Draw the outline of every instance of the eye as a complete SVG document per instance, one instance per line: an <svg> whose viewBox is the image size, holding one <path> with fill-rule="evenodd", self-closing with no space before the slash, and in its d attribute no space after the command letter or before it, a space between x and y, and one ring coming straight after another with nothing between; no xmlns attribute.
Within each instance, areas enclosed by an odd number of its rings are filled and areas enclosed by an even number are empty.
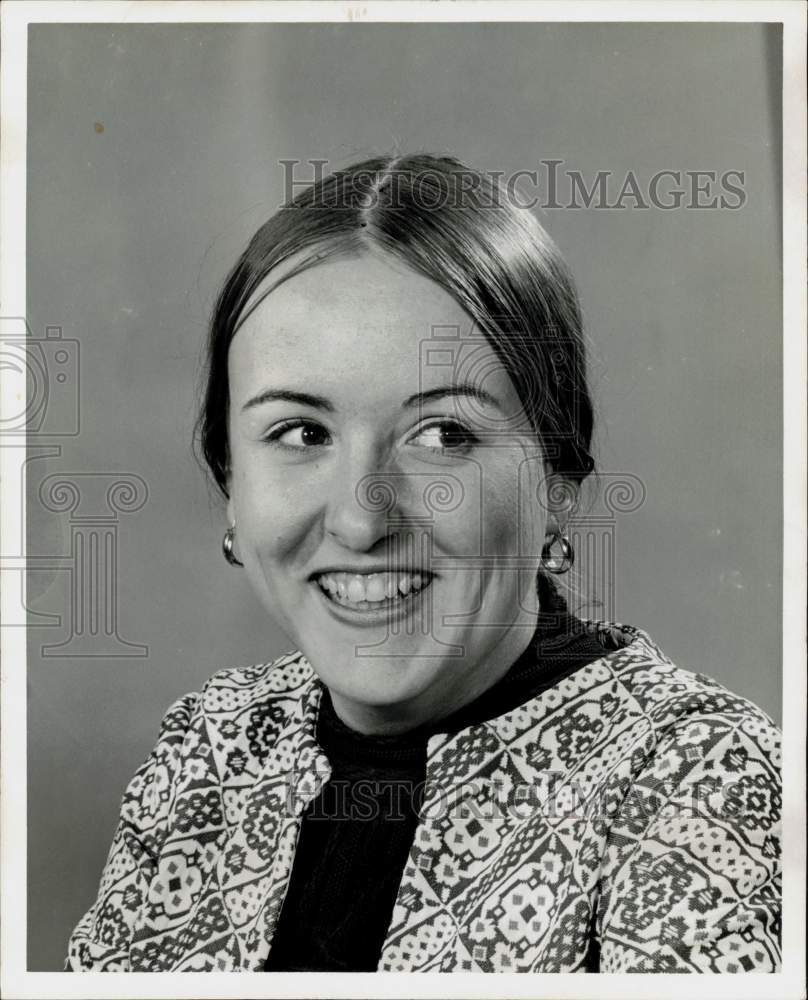
<svg viewBox="0 0 808 1000"><path fill-rule="evenodd" d="M478 440L473 433L457 421L446 419L444 420L436 421L420 429L418 433L411 439L412 443L435 450L447 452L461 452L469 450Z"/></svg>
<svg viewBox="0 0 808 1000"><path fill-rule="evenodd" d="M331 444L331 439L327 430L321 425L313 421L305 420L289 420L275 426L265 435L264 440L269 443L288 449L299 450Z"/></svg>

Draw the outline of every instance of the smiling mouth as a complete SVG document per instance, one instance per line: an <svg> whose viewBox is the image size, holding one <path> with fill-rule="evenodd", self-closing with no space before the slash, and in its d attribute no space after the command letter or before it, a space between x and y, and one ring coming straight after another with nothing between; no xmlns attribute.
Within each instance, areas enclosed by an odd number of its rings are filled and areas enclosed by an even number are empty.
<svg viewBox="0 0 808 1000"><path fill-rule="evenodd" d="M326 573L317 577L316 582L326 597L335 603L344 607L357 610L372 610L399 605L411 599L428 587L434 578L431 573L376 573L363 575L350 573Z"/></svg>

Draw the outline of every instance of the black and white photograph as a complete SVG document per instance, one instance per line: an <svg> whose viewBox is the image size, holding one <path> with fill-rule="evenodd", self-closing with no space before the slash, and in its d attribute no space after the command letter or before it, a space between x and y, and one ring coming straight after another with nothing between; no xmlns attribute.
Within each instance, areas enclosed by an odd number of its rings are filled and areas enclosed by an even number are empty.
<svg viewBox="0 0 808 1000"><path fill-rule="evenodd" d="M6 997L675 997L802 997L805 989L805 5L798 3L11 3L2 10L2 644L2 990Z"/></svg>

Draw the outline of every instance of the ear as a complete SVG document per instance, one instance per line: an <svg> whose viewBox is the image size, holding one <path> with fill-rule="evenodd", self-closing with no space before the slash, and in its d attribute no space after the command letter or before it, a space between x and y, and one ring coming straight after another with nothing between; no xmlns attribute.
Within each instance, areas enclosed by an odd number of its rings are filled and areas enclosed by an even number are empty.
<svg viewBox="0 0 808 1000"><path fill-rule="evenodd" d="M563 535L569 520L577 506L579 495L579 485L573 480L559 473L549 473L546 479L547 501L547 512L546 535L553 536Z"/></svg>
<svg viewBox="0 0 808 1000"><path fill-rule="evenodd" d="M233 498L233 477L229 459L224 469L224 493L227 498L226 511L226 516L229 524L232 525L235 521L235 506Z"/></svg>

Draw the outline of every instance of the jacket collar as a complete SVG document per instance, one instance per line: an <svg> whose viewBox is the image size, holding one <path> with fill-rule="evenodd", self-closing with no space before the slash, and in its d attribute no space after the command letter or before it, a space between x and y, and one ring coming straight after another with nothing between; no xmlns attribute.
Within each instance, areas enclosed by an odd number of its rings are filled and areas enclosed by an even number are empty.
<svg viewBox="0 0 808 1000"><path fill-rule="evenodd" d="M225 806L226 817L217 836L218 855L186 919L160 935L161 946L178 956L171 968L184 970L207 969L259 971L263 968L291 872L301 815L331 776L330 764L316 741L317 718L324 688L302 656L297 662L309 672L300 689L290 697L290 711L263 766ZM540 786L552 773L556 789L570 780L570 765L551 742L533 747L519 745L521 734L555 712L563 710L563 696L555 686L498 717L452 734L439 733L429 738L427 750L427 784L418 834L434 842L449 836L466 799L493 801L498 796L512 796L514 786L523 783L526 788ZM518 805L509 799L504 808L495 808L475 826L475 836L507 838L524 819ZM638 630L592 623L604 643L604 655L646 637ZM406 870L398 897L420 892L436 856L426 851L423 871ZM598 659L577 680L573 676L562 683L598 685L609 675L608 668ZM223 742L217 738L218 717L212 714L205 718L211 747ZM396 938L396 914L404 911L397 905L387 943ZM187 942L199 941L200 952L189 952ZM390 959L386 943L381 966ZM222 932L211 934L211 922ZM140 965L133 954L133 970Z"/></svg>
<svg viewBox="0 0 808 1000"><path fill-rule="evenodd" d="M313 675L305 686L277 740L273 753L268 757L262 774L247 796L242 814L230 829L226 845L220 853L215 877L233 930L236 966L245 971L261 971L269 952L269 945L291 871L300 817L331 776L330 764L316 742L316 722L323 690L319 681ZM242 853L252 861L245 873L234 870L229 862L234 852ZM248 884L254 904L249 906L243 887Z"/></svg>

